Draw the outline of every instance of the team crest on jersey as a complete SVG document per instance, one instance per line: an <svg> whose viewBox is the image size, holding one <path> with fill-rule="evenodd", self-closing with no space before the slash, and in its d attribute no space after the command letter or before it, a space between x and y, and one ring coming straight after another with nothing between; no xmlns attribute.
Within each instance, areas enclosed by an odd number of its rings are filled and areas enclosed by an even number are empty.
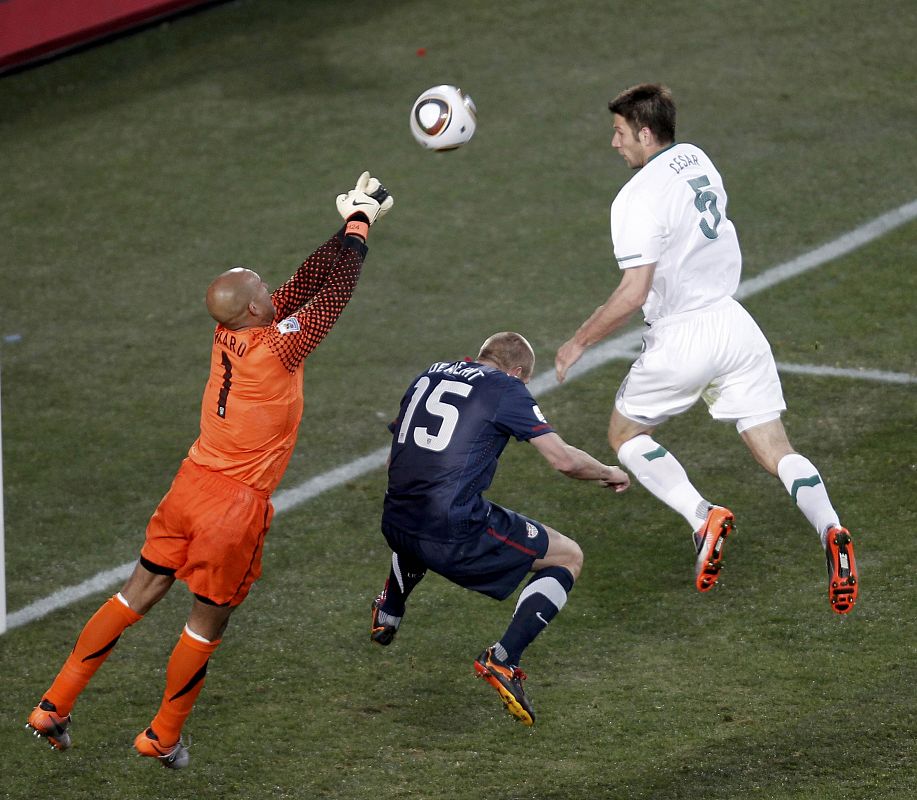
<svg viewBox="0 0 917 800"><path fill-rule="evenodd" d="M529 539L535 539L538 535L538 530L536 526L530 522L526 522L527 535Z"/></svg>
<svg viewBox="0 0 917 800"><path fill-rule="evenodd" d="M536 403L532 408L533 412L539 421L543 423L547 424L547 420Z"/></svg>
<svg viewBox="0 0 917 800"><path fill-rule="evenodd" d="M294 317L288 317L277 324L277 328L280 334L284 334L300 332L301 328L299 321Z"/></svg>

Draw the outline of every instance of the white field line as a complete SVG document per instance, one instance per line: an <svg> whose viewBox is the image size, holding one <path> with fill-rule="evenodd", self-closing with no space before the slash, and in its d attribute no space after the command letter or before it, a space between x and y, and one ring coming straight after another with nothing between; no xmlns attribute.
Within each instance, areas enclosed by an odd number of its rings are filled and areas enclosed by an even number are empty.
<svg viewBox="0 0 917 800"><path fill-rule="evenodd" d="M777 362L777 367L779 372L816 376L822 376L846 378L884 383L908 385L917 383L917 376L904 373L876 370L849 368L842 368L817 365L791 364L783 362Z"/></svg>
<svg viewBox="0 0 917 800"><path fill-rule="evenodd" d="M917 199L863 225L818 248L789 261L771 268L755 277L741 283L735 296L739 299L748 297L852 252L891 231L917 218ZM383 447L362 457L310 479L294 487L276 493L273 498L276 513L280 514L384 465L389 447ZM77 585L63 588L8 615L7 629L23 626L95 593L103 591L122 582L132 572L135 561L99 573ZM569 372L567 380L572 380L614 359L630 358L642 339L642 329L635 329L619 335L589 350ZM895 383L915 383L914 376L874 371L842 370L819 367L797 367L782 365L784 371L889 381ZM528 386L535 396L557 389L553 368L534 377Z"/></svg>

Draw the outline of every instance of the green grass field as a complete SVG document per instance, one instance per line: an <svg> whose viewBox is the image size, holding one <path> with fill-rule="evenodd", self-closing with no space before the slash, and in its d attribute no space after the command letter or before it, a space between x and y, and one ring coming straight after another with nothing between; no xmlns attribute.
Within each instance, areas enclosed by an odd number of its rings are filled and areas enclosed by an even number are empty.
<svg viewBox="0 0 917 800"><path fill-rule="evenodd" d="M12 612L136 557L146 522L196 433L212 325L201 300L208 281L229 265L252 265L274 286L339 225L333 199L368 168L390 187L397 205L375 230L357 296L306 367L306 413L284 489L383 447L406 382L431 361L468 355L493 331L513 328L529 336L544 372L560 345L618 281L608 239L608 204L630 173L610 147L609 98L643 79L667 82L679 103L679 137L704 147L725 176L750 278L917 198L915 5L905 2L671 2L646 5L594 2L349 3L237 0L0 80L0 325L8 610ZM779 484L756 467L730 426L716 426L701 407L668 424L657 437L681 458L702 494L733 507L739 522L720 587L706 596L693 591L692 550L682 521L638 486L622 497L559 477L525 444L508 447L490 497L574 536L585 550L586 568L565 610L524 659L539 723L531 730L511 722L491 690L473 677L472 658L503 632L512 610L430 576L416 592L396 643L384 651L368 642L368 606L387 574L388 551L377 527L386 476L373 471L277 517L268 541L264 577L234 617L185 732L193 739L191 768L177 774L133 756L131 742L159 705L166 662L190 603L181 585L124 638L76 706L73 750L54 754L29 739L22 726L104 591L0 636L0 798L254 798L574 800L578 798L908 799L917 795L915 424L915 385L786 373L787 428L795 445L818 465L845 523L855 534L863 591L849 618L830 613L818 540ZM915 374L916 222L911 222L854 252L747 299L782 363ZM567 440L611 461L604 435L612 398L629 362L613 361L539 398L542 409ZM475 140L454 154L425 153L409 136L407 112L419 91L441 82L458 83L474 97L480 116Z"/></svg>

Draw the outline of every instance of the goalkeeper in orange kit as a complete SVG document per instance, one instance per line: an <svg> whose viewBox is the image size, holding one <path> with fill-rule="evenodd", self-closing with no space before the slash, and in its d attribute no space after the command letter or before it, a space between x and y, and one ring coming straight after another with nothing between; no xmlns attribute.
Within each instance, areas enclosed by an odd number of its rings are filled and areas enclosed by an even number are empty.
<svg viewBox="0 0 917 800"><path fill-rule="evenodd" d="M351 298L362 269L369 227L392 207L393 199L378 180L363 172L353 190L337 197L336 205L346 223L340 231L318 248L285 284L271 294L257 272L238 266L218 276L207 289L206 306L216 322L209 375L202 401L200 433L148 525L138 564L120 591L104 603L84 627L62 669L31 714L26 725L60 751L71 747L70 712L78 697L125 631L166 595L176 579L184 581L194 596L191 612L168 662L165 691L158 711L149 726L138 734L133 745L141 755L158 758L164 766L178 770L189 765L188 750L181 738L181 730L202 688L210 657L219 645L231 613L244 599L260 574L263 544L274 512L269 497L280 481L292 454L303 411L303 362L328 333Z"/></svg>

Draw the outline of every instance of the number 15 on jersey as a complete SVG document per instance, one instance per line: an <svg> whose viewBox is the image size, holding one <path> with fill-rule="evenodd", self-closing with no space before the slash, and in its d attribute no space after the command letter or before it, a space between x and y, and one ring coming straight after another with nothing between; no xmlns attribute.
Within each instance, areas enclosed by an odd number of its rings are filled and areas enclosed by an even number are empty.
<svg viewBox="0 0 917 800"><path fill-rule="evenodd" d="M444 395L450 394L468 397L473 388L470 384L453 380L443 380L437 383L431 392L427 394L432 380L427 376L423 376L414 384L414 390L398 432L397 441L400 445L406 443L416 410L425 396L424 407L429 414L442 420L437 432L431 432L427 426L418 426L413 429L413 442L419 447L439 453L448 447L459 421L459 410L455 405L443 400Z"/></svg>

